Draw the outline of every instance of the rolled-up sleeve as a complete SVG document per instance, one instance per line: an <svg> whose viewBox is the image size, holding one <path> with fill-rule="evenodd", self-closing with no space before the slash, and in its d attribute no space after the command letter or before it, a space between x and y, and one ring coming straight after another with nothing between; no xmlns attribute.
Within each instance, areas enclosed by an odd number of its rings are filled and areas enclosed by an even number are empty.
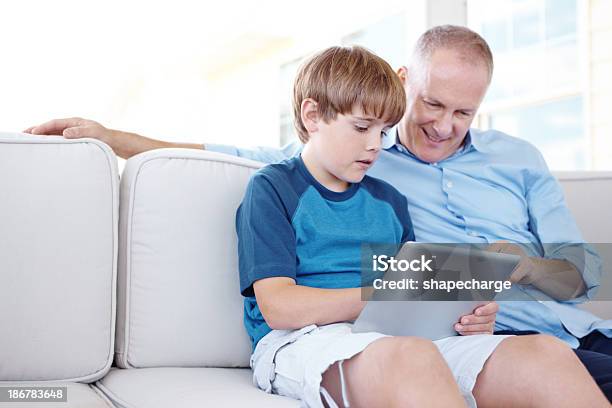
<svg viewBox="0 0 612 408"><path fill-rule="evenodd" d="M582 275L586 289L583 295L567 302L576 303L583 302L594 297L601 281L601 258L593 247L585 242L579 229L565 201L562 189L559 183L549 171L543 158L539 154L536 168L526 176L525 184L527 189L526 196L529 212L530 229L538 238L542 246L544 258L566 260L574 265Z"/></svg>

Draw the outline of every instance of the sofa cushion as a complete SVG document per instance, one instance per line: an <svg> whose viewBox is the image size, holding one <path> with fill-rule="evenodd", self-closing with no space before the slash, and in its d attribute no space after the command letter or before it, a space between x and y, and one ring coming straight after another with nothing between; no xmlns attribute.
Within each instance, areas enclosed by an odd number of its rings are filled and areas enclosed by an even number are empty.
<svg viewBox="0 0 612 408"><path fill-rule="evenodd" d="M243 323L243 309L238 280L235 222L235 213L242 199L248 178L260 167L259 163L221 154L187 149L163 149L140 154L127 161L121 183L120 234L116 364L121 367L190 366L248 367L251 348Z"/></svg>
<svg viewBox="0 0 612 408"><path fill-rule="evenodd" d="M161 408L174 407L189 408L212 407L264 407L268 408L281 407L299 407L299 401L289 398L268 394L256 388L252 382L252 371L248 369L234 368L148 368L144 369L112 369L107 376L100 380L96 384L118 408Z"/></svg>
<svg viewBox="0 0 612 408"><path fill-rule="evenodd" d="M39 137L1 133L0 138L0 332L0 381L45 381L49 380L94 381L104 375L110 367L113 358L118 212L118 178L116 157L108 147L99 141L90 139L67 140L60 137Z"/></svg>
<svg viewBox="0 0 612 408"><path fill-rule="evenodd" d="M0 402L0 407L5 408L26 408L27 406L45 408L113 408L114 406L111 402L99 389L92 385L79 383L69 382L21 383L0 382L0 387L66 387L66 402L39 402L35 403L17 402Z"/></svg>
<svg viewBox="0 0 612 408"><path fill-rule="evenodd" d="M606 209L612 208L612 172L556 172L555 175L558 179L564 191L566 201L579 226L584 238L590 243L612 243L612 218L606 213Z"/></svg>

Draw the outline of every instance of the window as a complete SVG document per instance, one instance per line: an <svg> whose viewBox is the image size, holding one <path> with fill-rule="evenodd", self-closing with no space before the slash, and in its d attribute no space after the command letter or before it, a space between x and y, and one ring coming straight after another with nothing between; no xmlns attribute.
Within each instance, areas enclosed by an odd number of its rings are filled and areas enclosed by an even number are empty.
<svg viewBox="0 0 612 408"><path fill-rule="evenodd" d="M409 50L407 45L406 24L406 16L403 12L385 18L382 20L341 38L341 45L361 45L371 50L384 59L395 69L407 63ZM286 96L292 94L293 82L298 68L301 62L301 58L281 65L280 70L281 93L280 120L280 142L281 146L296 138L293 122L293 116L291 99Z"/></svg>
<svg viewBox="0 0 612 408"><path fill-rule="evenodd" d="M489 43L495 58L495 72L491 86L481 108L479 122L482 128L491 127L530 141L542 151L550 168L554 170L575 170L588 168L590 156L586 126L584 93L583 86L584 69L580 62L584 60L585 50L581 47L582 23L579 19L581 0L501 0L493 2L482 0L468 0L468 23L471 28L479 32Z"/></svg>
<svg viewBox="0 0 612 408"><path fill-rule="evenodd" d="M280 146L284 146L292 140L297 138L297 136L293 122L293 116L292 93L294 80L301 62L301 58L283 64L280 68L280 90L281 94L278 99L281 101L280 108Z"/></svg>
<svg viewBox="0 0 612 408"><path fill-rule="evenodd" d="M342 45L359 45L369 49L384 59L395 69L407 64L408 56L408 52L406 26L405 22L407 17L402 13L384 19L363 29L342 38Z"/></svg>
<svg viewBox="0 0 612 408"><path fill-rule="evenodd" d="M583 139L584 126L582 97L574 96L532 105L513 108L499 111L494 114L490 115L490 126L495 129L501 129L512 135L517 135L532 142L538 149L546 155L546 159L549 165L554 164L557 169L585 169L586 165L585 159L587 155L586 144Z"/></svg>

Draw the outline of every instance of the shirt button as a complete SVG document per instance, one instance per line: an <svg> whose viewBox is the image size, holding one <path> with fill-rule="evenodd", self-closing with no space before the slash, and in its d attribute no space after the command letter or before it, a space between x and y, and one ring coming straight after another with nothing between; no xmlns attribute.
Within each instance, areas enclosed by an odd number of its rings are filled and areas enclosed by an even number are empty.
<svg viewBox="0 0 612 408"><path fill-rule="evenodd" d="M453 186L453 185L452 181L448 181L446 184L446 185L448 188L452 188Z"/></svg>
<svg viewBox="0 0 612 408"><path fill-rule="evenodd" d="M476 232L472 231L471 230L468 234L471 236L478 236L478 234Z"/></svg>
<svg viewBox="0 0 612 408"><path fill-rule="evenodd" d="M432 164L431 162L431 165L436 166L438 166L438 163L437 162L433 162Z"/></svg>

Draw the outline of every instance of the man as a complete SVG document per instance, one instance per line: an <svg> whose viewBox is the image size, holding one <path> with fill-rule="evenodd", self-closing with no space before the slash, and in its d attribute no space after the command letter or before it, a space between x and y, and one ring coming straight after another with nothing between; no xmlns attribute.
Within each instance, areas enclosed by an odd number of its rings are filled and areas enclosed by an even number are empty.
<svg viewBox="0 0 612 408"><path fill-rule="evenodd" d="M562 193L538 151L527 143L495 131L470 130L470 126L489 85L493 68L491 53L485 41L475 33L463 27L443 26L428 30L418 41L409 68L401 67L398 73L406 89L407 109L402 121L384 136L380 158L367 174L386 180L407 196L417 241L444 242L489 243L498 251L518 253L523 257L517 281L531 286L517 295L531 301L503 303L497 317L496 328L508 333L540 332L558 337L573 347L609 399L612 395L612 321L602 321L569 303L552 300L590 297L598 284L597 256L586 247L581 257L565 250L564 245L553 243L581 243L580 233L564 202ZM34 134L62 134L67 138L94 137L108 143L120 157L127 158L143 151L165 147L203 148L196 144L168 143L105 128L96 122L75 118L52 121L26 130ZM278 161L296 153L301 146L294 144L280 150L263 148L251 150L206 144L205 148L268 162ZM463 334L489 331L495 310L487 309L463 318L456 329ZM567 282L560 290L550 282ZM542 303L533 301L533 297L550 302ZM511 243L533 243L519 246Z"/></svg>

